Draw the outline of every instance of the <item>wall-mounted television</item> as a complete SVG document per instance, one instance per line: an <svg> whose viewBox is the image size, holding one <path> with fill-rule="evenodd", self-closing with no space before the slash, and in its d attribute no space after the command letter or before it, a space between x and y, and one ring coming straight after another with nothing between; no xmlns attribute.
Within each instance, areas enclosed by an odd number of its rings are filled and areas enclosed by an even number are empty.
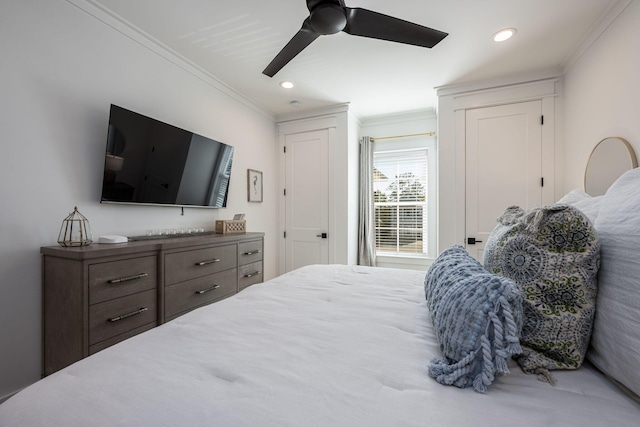
<svg viewBox="0 0 640 427"><path fill-rule="evenodd" d="M117 203L221 208L226 207L234 150L231 146L140 114L115 105L111 105L106 147L101 202L106 203Z"/></svg>

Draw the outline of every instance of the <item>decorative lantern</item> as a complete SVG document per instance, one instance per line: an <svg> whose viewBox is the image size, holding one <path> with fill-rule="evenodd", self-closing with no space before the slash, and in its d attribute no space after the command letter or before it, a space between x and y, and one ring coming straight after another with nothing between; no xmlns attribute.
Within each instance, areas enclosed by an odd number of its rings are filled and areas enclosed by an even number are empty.
<svg viewBox="0 0 640 427"><path fill-rule="evenodd" d="M58 242L61 246L68 247L74 247L90 245L92 242L92 235L90 229L89 221L78 211L77 207L74 207L74 211L71 213L64 219L59 233Z"/></svg>

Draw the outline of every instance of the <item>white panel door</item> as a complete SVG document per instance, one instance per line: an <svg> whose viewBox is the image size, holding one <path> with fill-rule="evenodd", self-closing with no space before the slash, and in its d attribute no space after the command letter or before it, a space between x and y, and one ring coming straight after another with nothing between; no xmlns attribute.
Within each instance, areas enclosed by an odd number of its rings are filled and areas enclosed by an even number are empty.
<svg viewBox="0 0 640 427"><path fill-rule="evenodd" d="M542 108L540 100L521 103L466 110L466 248L477 259L482 262L484 245L489 235L497 223L496 220L508 206L516 205L526 210L542 204L542 148L541 115ZM475 244L469 242L469 238L477 240Z"/></svg>
<svg viewBox="0 0 640 427"><path fill-rule="evenodd" d="M329 189L328 163L329 130L323 130L286 135L285 139L286 155L285 189L286 187L285 204L286 217L285 222L285 269L289 271L306 265L317 264L327 264L329 259L329 247L328 240L332 237L328 235L329 219L328 193Z"/></svg>

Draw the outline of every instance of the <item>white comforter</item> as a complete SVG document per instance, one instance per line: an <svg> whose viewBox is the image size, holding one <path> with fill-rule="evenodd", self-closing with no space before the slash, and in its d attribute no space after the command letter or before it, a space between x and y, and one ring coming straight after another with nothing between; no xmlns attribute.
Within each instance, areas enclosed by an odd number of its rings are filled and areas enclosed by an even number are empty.
<svg viewBox="0 0 640 427"><path fill-rule="evenodd" d="M428 360L439 355L424 299L423 272L333 265L306 267L263 284L253 286L231 298L200 309L94 355L36 383L0 405L0 427L147 426L573 426L640 426L640 406L588 366L572 372L557 372L555 387L522 373L515 363L510 365L511 375L499 376L486 394L439 384L425 373Z"/></svg>

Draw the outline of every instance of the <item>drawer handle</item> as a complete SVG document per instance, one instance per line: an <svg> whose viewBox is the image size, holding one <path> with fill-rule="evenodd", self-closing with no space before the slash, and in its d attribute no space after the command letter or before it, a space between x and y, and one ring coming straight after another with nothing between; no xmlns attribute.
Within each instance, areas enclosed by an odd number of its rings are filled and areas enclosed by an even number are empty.
<svg viewBox="0 0 640 427"><path fill-rule="evenodd" d="M257 271L255 272L249 273L244 275L245 278L248 278L261 274L261 271Z"/></svg>
<svg viewBox="0 0 640 427"><path fill-rule="evenodd" d="M108 284L115 284L143 278L148 276L148 273L142 273L135 275L116 279L112 279L107 281Z"/></svg>
<svg viewBox="0 0 640 427"><path fill-rule="evenodd" d="M209 288L197 291L194 293L200 295L206 293L220 288L222 286L218 284L219 285L215 285Z"/></svg>
<svg viewBox="0 0 640 427"><path fill-rule="evenodd" d="M149 308L143 307L136 311L126 314L111 318L108 319L109 322L116 322L134 316L139 315L147 311L148 309Z"/></svg>
<svg viewBox="0 0 640 427"><path fill-rule="evenodd" d="M257 254L263 252L260 250L257 250L253 251L246 252L242 255L252 255Z"/></svg>
<svg viewBox="0 0 640 427"><path fill-rule="evenodd" d="M214 263L220 262L222 260L218 259L215 259L211 260L203 261L195 263L196 266L202 266Z"/></svg>

